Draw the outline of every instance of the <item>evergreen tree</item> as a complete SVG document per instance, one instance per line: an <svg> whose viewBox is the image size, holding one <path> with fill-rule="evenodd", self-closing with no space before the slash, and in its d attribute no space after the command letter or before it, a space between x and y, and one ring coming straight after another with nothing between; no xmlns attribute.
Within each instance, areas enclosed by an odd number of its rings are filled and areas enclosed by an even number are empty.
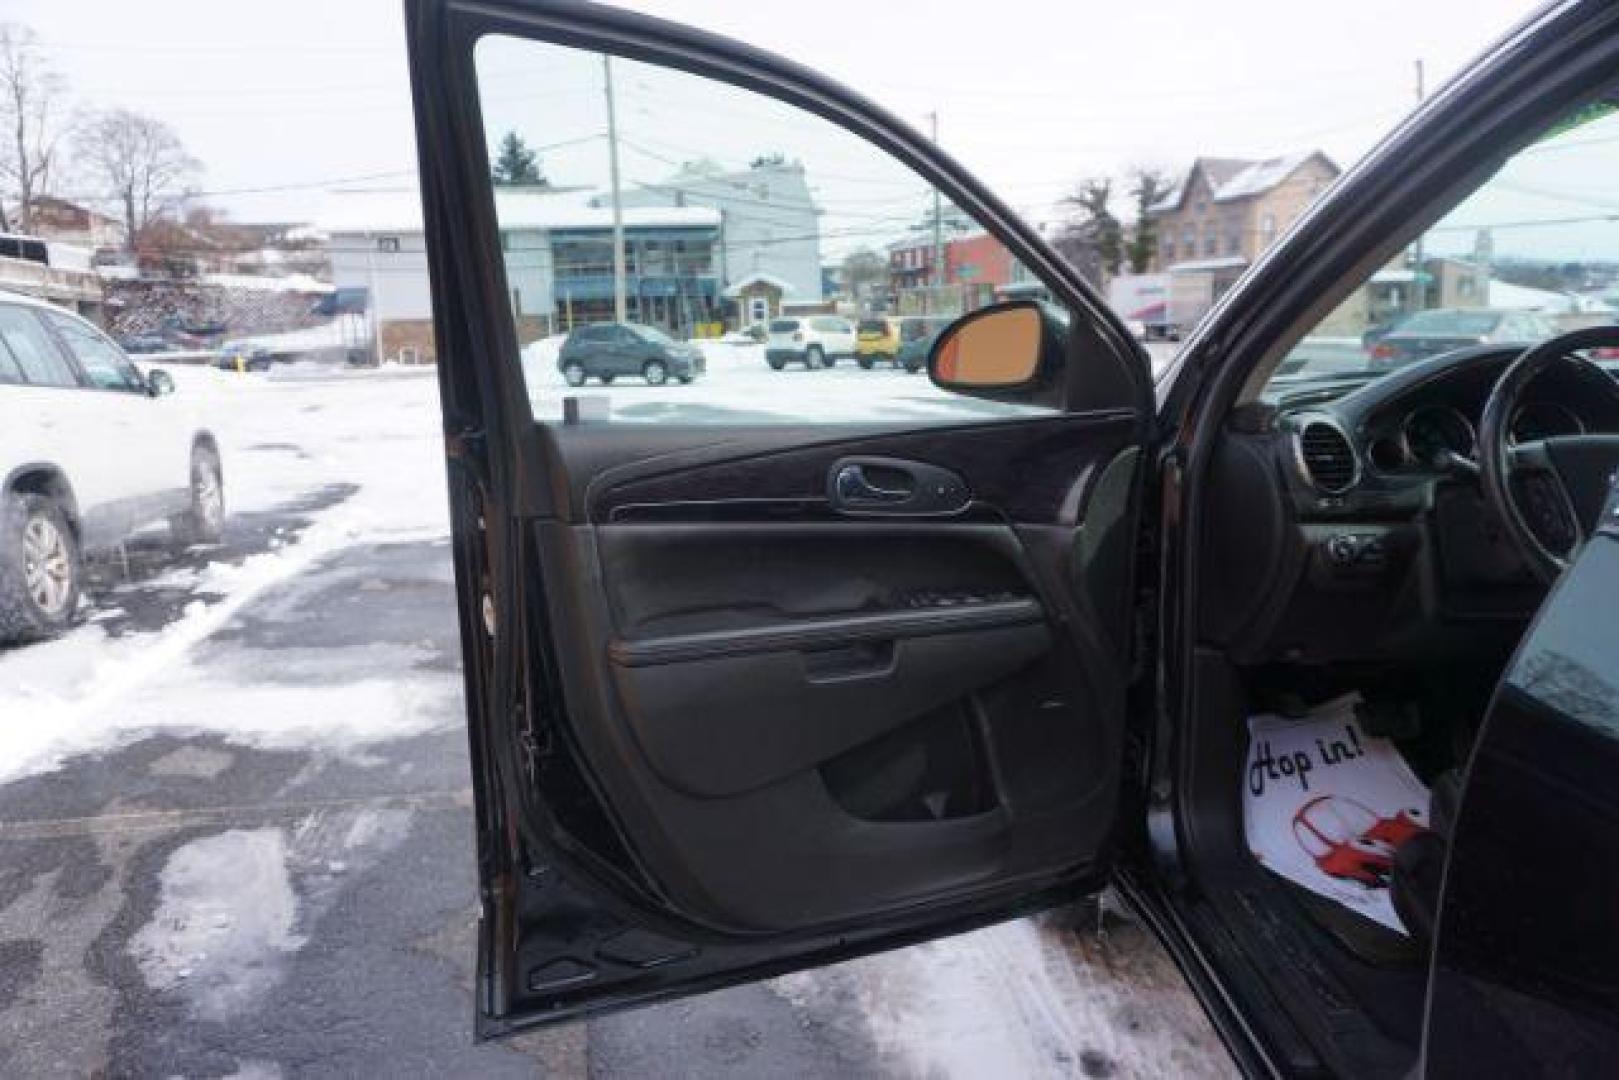
<svg viewBox="0 0 1619 1080"><path fill-rule="evenodd" d="M549 182L541 170L537 154L528 148L523 139L514 131L509 131L501 141L492 174L493 183L498 186L522 186L549 187Z"/></svg>

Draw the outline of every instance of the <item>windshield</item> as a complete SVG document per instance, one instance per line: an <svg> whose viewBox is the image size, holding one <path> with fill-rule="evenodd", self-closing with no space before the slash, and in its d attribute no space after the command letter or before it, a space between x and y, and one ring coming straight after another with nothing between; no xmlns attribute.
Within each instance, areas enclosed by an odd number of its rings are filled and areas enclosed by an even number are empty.
<svg viewBox="0 0 1619 1080"><path fill-rule="evenodd" d="M1586 106L1507 160L1497 172L1437 223L1361 281L1342 303L1301 337L1272 375L1266 391L1323 379L1373 380L1408 365L1464 347L1486 344L1521 345L1580 328L1619 323L1619 220L1612 208L1619 200L1619 113L1605 100Z"/></svg>
<svg viewBox="0 0 1619 1080"><path fill-rule="evenodd" d="M778 319L770 322L769 327L770 332L779 334L788 333L795 331L799 328L799 322L795 320Z"/></svg>
<svg viewBox="0 0 1619 1080"><path fill-rule="evenodd" d="M1391 334L1466 336L1482 335L1493 331L1501 316L1491 312L1447 311L1440 310L1415 314L1393 323Z"/></svg>
<svg viewBox="0 0 1619 1080"><path fill-rule="evenodd" d="M644 340L659 344L676 344L674 339L657 328L643 325L633 325L629 328Z"/></svg>

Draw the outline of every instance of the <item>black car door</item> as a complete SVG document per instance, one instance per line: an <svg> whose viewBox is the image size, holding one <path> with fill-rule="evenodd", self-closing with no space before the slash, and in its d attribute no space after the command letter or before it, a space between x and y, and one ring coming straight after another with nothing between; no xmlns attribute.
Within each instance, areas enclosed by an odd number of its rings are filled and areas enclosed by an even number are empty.
<svg viewBox="0 0 1619 1080"><path fill-rule="evenodd" d="M478 1008L482 1034L789 970L979 924L1100 887L1118 829L1137 508L1153 399L1144 354L1092 293L1021 221L908 126L803 67L731 42L617 9L531 0L410 0L408 27L447 447L482 884ZM1040 393L953 394L891 372L774 373L754 344L677 397L614 386L611 415L582 423L558 384L524 385L499 238L504 228L491 193L488 148L508 118L559 144L577 123L591 152L547 158L560 181L611 175L620 200L645 199L634 214L609 209L610 196L534 212L566 219L571 236L680 239L683 262L671 290L683 324L747 321L723 289L763 265L800 297L820 291L818 244L887 225L872 199L952 207L990 232L1055 299L1042 325L1067 327ZM815 161L777 153L724 170L674 159L754 116L759 140L814 135L834 166L815 178L868 180L834 210L804 180ZM673 175L632 183L632 153L659 167ZM595 286L582 276L566 283L571 304ZM938 291L903 295L903 303L944 303Z"/></svg>
<svg viewBox="0 0 1619 1080"><path fill-rule="evenodd" d="M1614 633L1614 604L1619 595L1619 500L1611 496L1597 528L1546 600L1497 689L1469 763L1445 868L1429 998L1424 1054L1430 1076L1475 1075L1482 1060L1500 1075L1607 1075L1619 1051L1619 938L1612 932L1619 905L1619 678L1619 636Z"/></svg>

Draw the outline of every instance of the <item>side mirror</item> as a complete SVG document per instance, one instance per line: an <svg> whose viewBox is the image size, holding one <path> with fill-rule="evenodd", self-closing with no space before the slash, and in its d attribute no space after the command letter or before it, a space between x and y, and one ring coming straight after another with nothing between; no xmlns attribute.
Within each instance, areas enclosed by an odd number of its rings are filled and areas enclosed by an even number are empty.
<svg viewBox="0 0 1619 1080"><path fill-rule="evenodd" d="M946 327L935 340L928 355L928 371L933 382L944 389L968 395L1030 404L1050 403L1061 396L1062 378L1067 350L1068 326L1056 308L1035 300L1015 300L996 304L967 314Z"/></svg>
<svg viewBox="0 0 1619 1080"><path fill-rule="evenodd" d="M150 395L154 397L163 396L173 393L175 389L175 384L170 374L161 368L154 368L149 371L146 377L146 382Z"/></svg>

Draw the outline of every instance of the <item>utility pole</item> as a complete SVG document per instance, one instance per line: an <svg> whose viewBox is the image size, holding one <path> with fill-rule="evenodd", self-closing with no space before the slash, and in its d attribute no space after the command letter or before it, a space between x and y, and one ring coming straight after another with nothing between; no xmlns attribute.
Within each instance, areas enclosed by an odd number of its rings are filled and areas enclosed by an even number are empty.
<svg viewBox="0 0 1619 1080"><path fill-rule="evenodd" d="M626 301L626 272L625 243L623 222L613 82L610 56L602 54L607 117L610 175L613 221L613 249L615 320L620 323L627 322Z"/></svg>
<svg viewBox="0 0 1619 1080"><path fill-rule="evenodd" d="M1413 300L1412 311L1420 311L1426 306L1427 284L1424 275L1424 255L1423 238L1420 232L1414 243L1413 253L1414 269L1412 292ZM1418 108L1425 99L1424 60L1418 57L1415 61L1415 94Z"/></svg>
<svg viewBox="0 0 1619 1080"><path fill-rule="evenodd" d="M939 289L945 282L945 253L942 229L942 217L941 196L938 188L934 184L932 199L934 262L933 284L935 288L931 291L930 300L935 302L941 295ZM938 115L936 110L928 114L932 141L938 144ZM930 302L928 306L931 313L936 304Z"/></svg>

